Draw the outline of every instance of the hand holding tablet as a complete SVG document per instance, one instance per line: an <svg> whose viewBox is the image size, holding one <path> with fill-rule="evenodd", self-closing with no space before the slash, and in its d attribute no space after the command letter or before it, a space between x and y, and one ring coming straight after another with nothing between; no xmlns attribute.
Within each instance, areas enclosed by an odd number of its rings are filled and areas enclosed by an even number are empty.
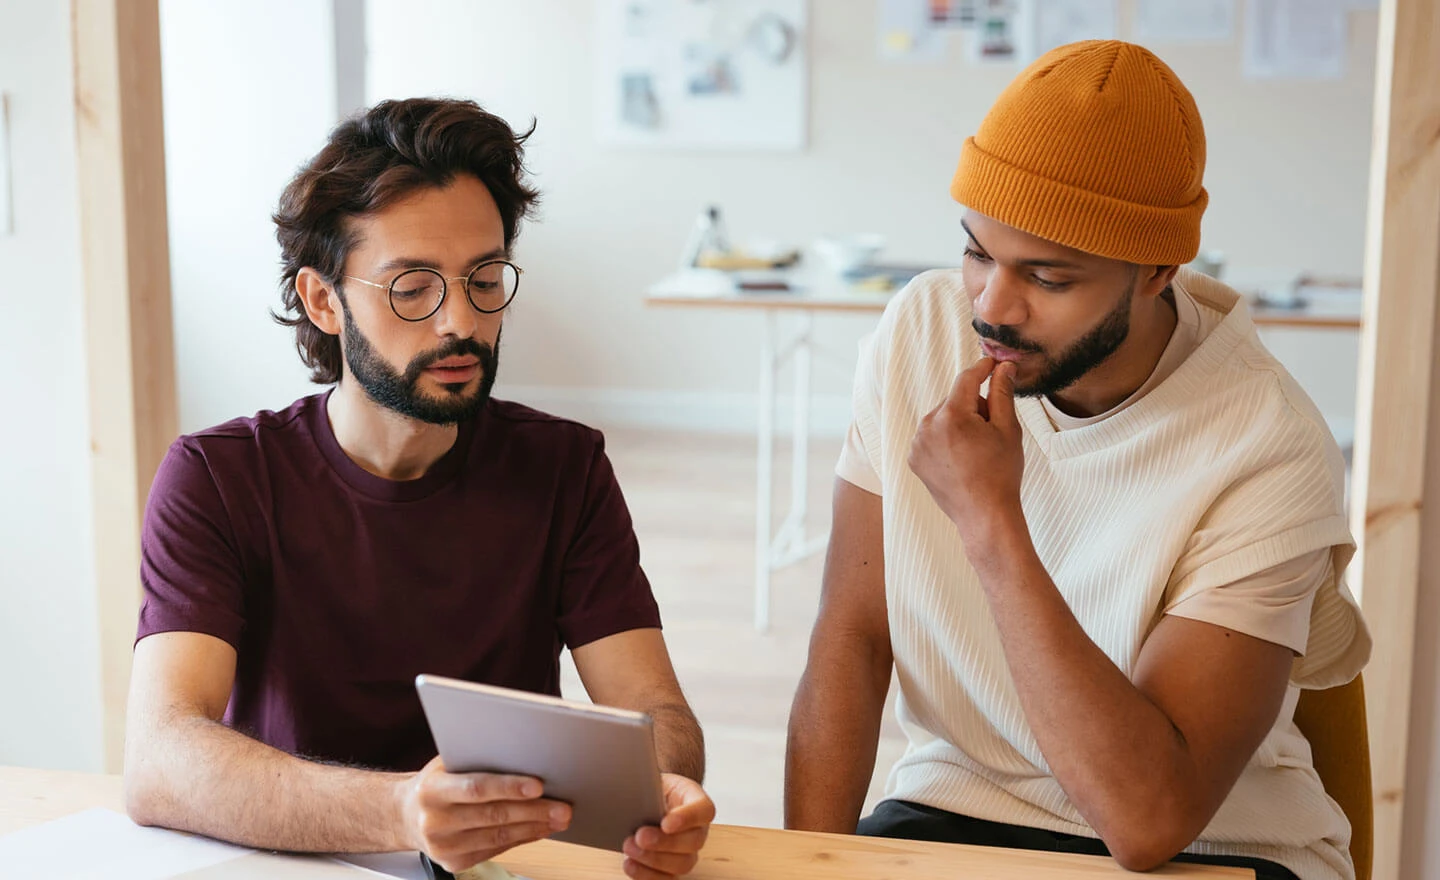
<svg viewBox="0 0 1440 880"><path fill-rule="evenodd" d="M644 714L422 674L416 687L440 755L432 765L449 777L474 800L472 805L459 808L458 817L486 825L465 830L462 842L444 821L436 842L449 849L431 854L444 864L463 867L517 845L545 837L622 852L627 856L626 873L639 878L674 876L692 871L714 815L714 806L699 784L682 776L659 773L651 719Z"/></svg>

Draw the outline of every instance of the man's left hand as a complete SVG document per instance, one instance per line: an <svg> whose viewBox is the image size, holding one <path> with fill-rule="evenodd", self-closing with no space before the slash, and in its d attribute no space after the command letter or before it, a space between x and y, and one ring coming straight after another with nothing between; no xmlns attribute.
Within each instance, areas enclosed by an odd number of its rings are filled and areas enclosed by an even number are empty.
<svg viewBox="0 0 1440 880"><path fill-rule="evenodd" d="M707 839L709 827L715 816L715 806L699 784L685 777L669 773L661 775L666 812L659 827L645 826L625 841L623 850L626 857L623 868L627 876L641 880L663 880L684 875L693 870L698 861L698 854Z"/></svg>
<svg viewBox="0 0 1440 880"><path fill-rule="evenodd" d="M910 468L923 482L942 511L957 524L968 553L989 540L993 527L1023 516L1020 506L1020 490L1024 467L1022 430L1015 411L1014 393L1015 365L984 358L958 376L947 399L921 420L913 439L909 459ZM981 397L980 390L986 378L990 378L989 398Z"/></svg>

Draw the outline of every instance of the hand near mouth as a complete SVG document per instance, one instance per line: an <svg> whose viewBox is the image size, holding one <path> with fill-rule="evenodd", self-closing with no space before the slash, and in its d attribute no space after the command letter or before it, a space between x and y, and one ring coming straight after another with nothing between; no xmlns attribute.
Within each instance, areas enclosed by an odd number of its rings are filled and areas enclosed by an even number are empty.
<svg viewBox="0 0 1440 880"><path fill-rule="evenodd" d="M910 469L920 478L939 507L959 528L968 553L985 542L994 529L1024 525L1019 496L1024 467L1022 431L1015 409L1015 365L985 357L959 375L948 397L922 419L913 438L909 459ZM988 398L980 393L987 377L990 381Z"/></svg>

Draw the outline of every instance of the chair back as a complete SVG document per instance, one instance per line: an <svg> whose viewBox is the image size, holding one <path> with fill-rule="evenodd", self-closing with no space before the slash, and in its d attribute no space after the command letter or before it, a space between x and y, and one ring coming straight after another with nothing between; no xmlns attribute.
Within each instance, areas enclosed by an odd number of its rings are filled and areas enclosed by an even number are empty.
<svg viewBox="0 0 1440 880"><path fill-rule="evenodd" d="M1351 683L1334 688L1302 691L1293 721L1310 743L1315 767L1327 794L1341 807L1352 827L1350 849L1358 880L1371 880L1373 849L1373 796L1364 690L1361 677L1357 676Z"/></svg>

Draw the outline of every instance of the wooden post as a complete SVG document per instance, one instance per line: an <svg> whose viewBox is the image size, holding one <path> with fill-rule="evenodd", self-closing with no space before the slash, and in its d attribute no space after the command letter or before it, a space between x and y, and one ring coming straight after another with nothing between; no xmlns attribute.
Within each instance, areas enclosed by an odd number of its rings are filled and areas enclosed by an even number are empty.
<svg viewBox="0 0 1440 880"><path fill-rule="evenodd" d="M1364 327L1362 333L1351 525L1361 544L1351 575L1375 639L1366 685L1375 798L1375 880L1399 879L1421 537L1421 515L1437 299L1440 295L1440 87L1440 5L1432 0L1381 0L1373 145L1366 249Z"/></svg>
<svg viewBox="0 0 1440 880"><path fill-rule="evenodd" d="M122 765L126 698L139 598L139 536L144 504L154 473L177 429L164 158L158 0L72 0L79 191L87 343L97 605L99 622L105 769L116 773Z"/></svg>

